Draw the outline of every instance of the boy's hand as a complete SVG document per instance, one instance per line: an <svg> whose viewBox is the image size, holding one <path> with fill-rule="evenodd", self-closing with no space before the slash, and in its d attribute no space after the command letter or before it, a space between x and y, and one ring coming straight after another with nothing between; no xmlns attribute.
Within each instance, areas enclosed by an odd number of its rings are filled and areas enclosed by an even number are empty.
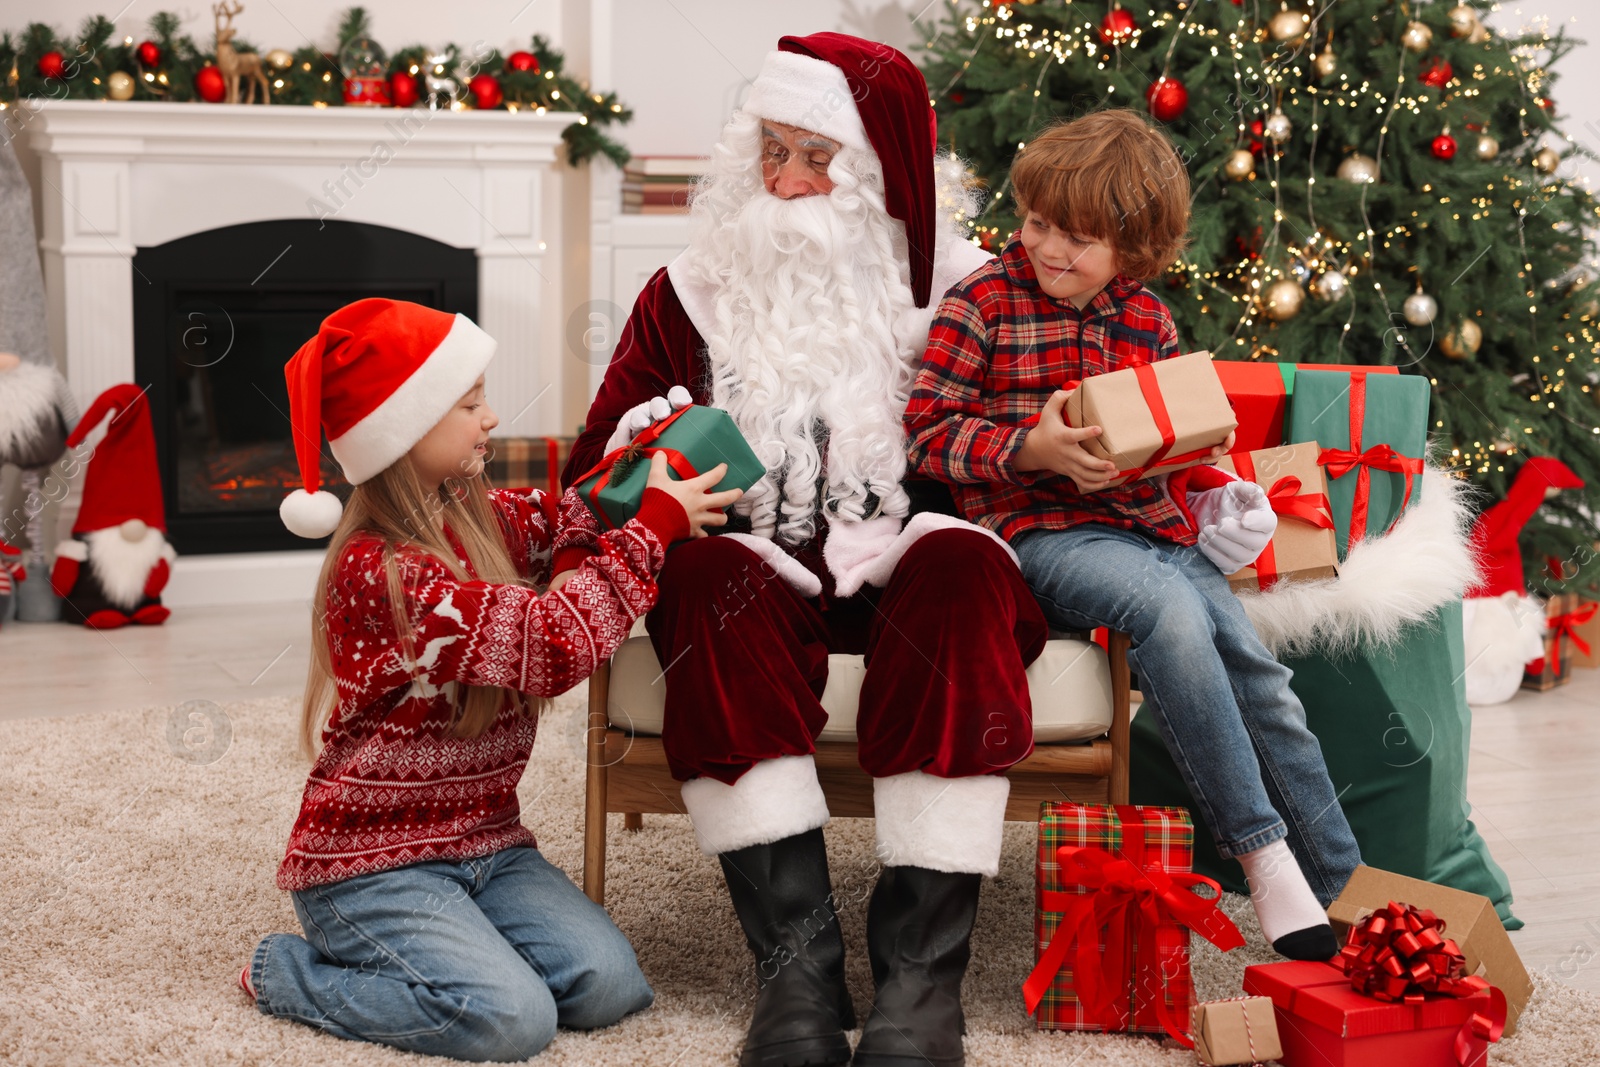
<svg viewBox="0 0 1600 1067"><path fill-rule="evenodd" d="M1214 464L1234 448L1236 440L1236 432L1231 431L1223 444L1213 447L1208 457L1204 462Z"/></svg>
<svg viewBox="0 0 1600 1067"><path fill-rule="evenodd" d="M1116 463L1096 457L1083 448L1081 442L1102 435L1100 426L1074 428L1066 423L1064 408L1072 390L1056 390L1042 408L1035 426L1028 431L1013 463L1018 471L1047 470L1070 478L1081 493L1094 492L1105 488L1119 476Z"/></svg>
<svg viewBox="0 0 1600 1067"><path fill-rule="evenodd" d="M684 509L688 518L692 539L709 536L704 527L726 525L727 515L721 510L741 497L743 491L737 488L718 493L708 491L726 475L727 463L721 463L703 474L684 480L676 480L669 475L665 453L656 452L651 455L651 464L646 486L659 489L676 499Z"/></svg>

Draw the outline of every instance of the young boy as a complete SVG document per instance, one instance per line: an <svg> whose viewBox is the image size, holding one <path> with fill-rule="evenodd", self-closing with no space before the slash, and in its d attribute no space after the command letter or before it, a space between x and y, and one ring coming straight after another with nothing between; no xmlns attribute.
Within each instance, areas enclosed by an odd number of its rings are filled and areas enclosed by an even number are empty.
<svg viewBox="0 0 1600 1067"><path fill-rule="evenodd" d="M1010 178L1023 226L999 256L948 293L939 309L907 410L911 460L922 472L949 483L966 517L1009 540L1048 619L1061 628L1111 627L1132 635L1131 661L1162 735L1222 853L1242 862L1262 929L1279 954L1296 959L1328 959L1339 949L1322 908L1338 894L1361 859L1317 743L1289 683L1291 674L1264 648L1224 576L1255 560L1277 523L1260 487L1205 466L1108 488L1117 469L1081 446L1102 429L1067 425L1062 407L1076 383L1089 376L1179 354L1171 312L1137 279L1157 277L1182 249L1188 222L1189 182L1183 165L1166 139L1130 110L1107 110L1052 127L1033 140L1015 161Z"/></svg>

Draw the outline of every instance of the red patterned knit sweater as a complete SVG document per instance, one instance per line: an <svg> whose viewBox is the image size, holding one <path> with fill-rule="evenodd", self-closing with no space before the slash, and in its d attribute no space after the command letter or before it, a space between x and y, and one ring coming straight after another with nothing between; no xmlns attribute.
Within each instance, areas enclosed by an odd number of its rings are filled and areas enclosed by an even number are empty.
<svg viewBox="0 0 1600 1067"><path fill-rule="evenodd" d="M508 700L493 725L476 739L451 736L452 700L461 684L499 685L537 696L558 695L585 678L623 642L634 622L653 606L668 543L689 533L683 508L669 496L651 488L638 517L603 536L574 491L556 502L540 492L490 491L512 559L525 577L542 585L563 569L578 569L559 591L542 595L526 586L459 580L433 555L403 549L396 555L417 662L406 662L395 633L379 538L359 535L346 543L327 590L327 630L338 696L276 879L279 888L292 891L428 860L465 860L536 841L521 823L516 788L531 753L536 723Z"/></svg>

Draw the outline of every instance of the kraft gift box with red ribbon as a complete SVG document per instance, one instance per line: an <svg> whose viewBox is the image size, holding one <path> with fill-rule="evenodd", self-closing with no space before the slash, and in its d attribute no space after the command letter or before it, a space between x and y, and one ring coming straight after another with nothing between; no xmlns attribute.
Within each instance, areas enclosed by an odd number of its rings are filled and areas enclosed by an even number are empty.
<svg viewBox="0 0 1600 1067"><path fill-rule="evenodd" d="M1023 985L1024 1003L1040 1029L1163 1034L1192 1049L1189 1029L1194 997L1189 965L1189 931L1194 931L1226 952L1245 943L1237 928L1216 905L1222 891L1215 881L1192 873L1193 827L1187 811L1180 808L1089 805L1047 801L1041 805L1036 876L1036 965ZM1203 887L1210 897L1198 896L1192 888Z"/></svg>
<svg viewBox="0 0 1600 1067"><path fill-rule="evenodd" d="M1375 373L1365 368L1345 371L1296 370L1293 402L1289 417L1288 443L1317 442L1321 447L1317 463L1326 470L1340 561L1346 557L1350 546L1365 537L1382 537L1420 492L1432 386L1420 375Z"/></svg>
<svg viewBox="0 0 1600 1067"><path fill-rule="evenodd" d="M1349 371L1363 369L1373 373L1398 373L1398 367L1367 367L1339 364L1294 364L1269 361L1237 361L1215 360L1214 365L1238 421L1233 452L1249 452L1282 445L1297 372L1304 370L1329 371Z"/></svg>
<svg viewBox="0 0 1600 1067"><path fill-rule="evenodd" d="M1571 634L1575 651L1571 658L1572 668L1577 669L1594 669L1600 666L1600 605L1591 600L1582 601L1576 610Z"/></svg>
<svg viewBox="0 0 1600 1067"><path fill-rule="evenodd" d="M1216 465L1262 486L1279 523L1272 539L1254 563L1229 576L1230 586L1236 591L1270 590L1278 581L1309 581L1338 575L1337 547L1324 470L1316 463L1321 448L1313 442L1227 455Z"/></svg>
<svg viewBox="0 0 1600 1067"><path fill-rule="evenodd" d="M1581 630L1582 625L1593 621L1600 609L1595 603L1584 604L1577 594L1559 594L1549 598L1546 604L1545 656L1526 664L1521 688L1543 691L1564 684L1570 680L1570 674L1577 661L1577 654L1592 655L1594 647Z"/></svg>
<svg viewBox="0 0 1600 1067"><path fill-rule="evenodd" d="M1284 1067L1363 1067L1374 1064L1403 1064L1407 1067L1483 1067L1487 1062L1487 1047L1503 1035L1507 1009L1505 996L1483 978L1465 975L1465 957L1434 912L1393 901L1349 929L1347 944L1333 963L1293 962L1247 967L1244 979L1245 993L1271 997L1276 1012Z"/></svg>
<svg viewBox="0 0 1600 1067"><path fill-rule="evenodd" d="M1223 443L1237 424L1208 352L1199 352L1132 366L1083 379L1066 403L1065 418L1071 427L1101 426L1102 435L1082 441L1083 448L1098 458L1114 461L1120 474L1114 486L1192 466L1209 459L1211 449Z"/></svg>
<svg viewBox="0 0 1600 1067"><path fill-rule="evenodd" d="M610 452L576 482L577 491L605 528L617 528L638 512L653 455L658 452L666 454L670 476L685 481L726 461L729 469L712 491L751 488L766 472L731 417L724 410L691 404L644 429L625 447Z"/></svg>

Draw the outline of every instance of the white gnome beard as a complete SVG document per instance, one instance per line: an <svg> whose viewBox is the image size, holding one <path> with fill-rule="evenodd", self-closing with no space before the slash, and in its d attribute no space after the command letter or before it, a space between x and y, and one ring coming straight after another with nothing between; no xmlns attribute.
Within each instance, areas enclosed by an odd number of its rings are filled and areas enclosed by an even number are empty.
<svg viewBox="0 0 1600 1067"><path fill-rule="evenodd" d="M118 525L83 535L88 545L87 560L109 602L125 611L131 611L144 598L144 588L152 568L161 560L166 543L161 531L149 526L143 538L136 542L126 541Z"/></svg>

